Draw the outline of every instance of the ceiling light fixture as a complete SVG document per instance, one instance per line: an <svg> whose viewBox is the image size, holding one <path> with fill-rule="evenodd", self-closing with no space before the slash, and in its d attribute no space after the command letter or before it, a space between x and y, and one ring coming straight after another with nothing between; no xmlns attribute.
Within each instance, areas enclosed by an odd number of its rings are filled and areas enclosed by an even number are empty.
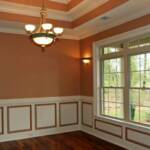
<svg viewBox="0 0 150 150"><path fill-rule="evenodd" d="M26 24L25 27L26 32L30 35L30 39L31 38L33 42L42 47L42 49L43 51L45 47L53 43L57 37L58 36L60 36L63 32L63 28L59 27L52 27L54 26L50 23L47 23L46 20L47 15L48 15L47 11L45 7L45 0L42 0L42 8L40 12L41 18L40 24L37 26L36 26L32 24Z"/></svg>

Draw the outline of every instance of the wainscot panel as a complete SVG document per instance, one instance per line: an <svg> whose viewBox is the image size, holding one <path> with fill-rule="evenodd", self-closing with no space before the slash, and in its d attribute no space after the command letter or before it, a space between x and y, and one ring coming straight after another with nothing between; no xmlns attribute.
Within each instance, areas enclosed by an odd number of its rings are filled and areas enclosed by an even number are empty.
<svg viewBox="0 0 150 150"><path fill-rule="evenodd" d="M60 103L59 106L59 118L60 116L59 122L60 120L59 124L61 127L64 126L77 125L79 122L79 114L78 110L79 112L78 104L79 106L78 102L69 102L65 103Z"/></svg>

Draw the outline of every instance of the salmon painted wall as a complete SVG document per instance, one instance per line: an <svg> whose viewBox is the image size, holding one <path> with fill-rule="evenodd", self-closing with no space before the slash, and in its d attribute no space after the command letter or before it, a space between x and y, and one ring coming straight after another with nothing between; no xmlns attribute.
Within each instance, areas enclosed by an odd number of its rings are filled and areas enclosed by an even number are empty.
<svg viewBox="0 0 150 150"><path fill-rule="evenodd" d="M8 34L0 33L0 99L13 98L43 97L54 96L61 96L80 95L80 50L79 41L62 39L58 41L50 47L49 46L43 54L40 48L32 43L27 36L22 35Z"/></svg>
<svg viewBox="0 0 150 150"><path fill-rule="evenodd" d="M117 26L99 33L95 35L91 36L80 41L80 48L81 58L88 57L92 57L92 46L93 42L107 38L115 35L120 34L124 32L130 31L134 29L136 29L140 27L145 26L150 24L150 14L144 16L128 22ZM93 96L93 66L92 61L90 65L86 65L82 63L81 66L81 95L89 96Z"/></svg>
<svg viewBox="0 0 150 150"><path fill-rule="evenodd" d="M94 35L80 41L72 40L68 40L62 39L58 41L50 47L47 48L45 53L42 53L40 47L36 46L29 40L27 36L22 35L8 34L0 33L0 96L1 99L12 98L20 98L37 97L60 96L82 95L89 96L93 96L93 64L92 62L88 65L81 63L80 58L88 57L92 57L92 46L93 42L104 39L108 37L132 30L146 25L150 24L150 14L123 24L117 26Z"/></svg>

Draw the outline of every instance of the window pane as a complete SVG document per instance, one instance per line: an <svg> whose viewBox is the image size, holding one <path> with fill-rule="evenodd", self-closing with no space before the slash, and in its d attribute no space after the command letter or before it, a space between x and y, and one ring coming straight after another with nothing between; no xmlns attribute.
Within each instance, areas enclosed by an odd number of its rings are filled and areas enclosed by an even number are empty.
<svg viewBox="0 0 150 150"><path fill-rule="evenodd" d="M122 103L123 103L123 89L116 89L116 101Z"/></svg>
<svg viewBox="0 0 150 150"><path fill-rule="evenodd" d="M104 85L102 86L107 87L122 87L123 85L123 73L122 60L121 58L118 58L114 59L104 60L103 66L104 70L103 77L104 81L103 79L104 84L103 82Z"/></svg>
<svg viewBox="0 0 150 150"><path fill-rule="evenodd" d="M141 85L141 78L140 74L141 76L140 72L131 72L130 74L131 82L130 80L131 87L140 87Z"/></svg>
<svg viewBox="0 0 150 150"><path fill-rule="evenodd" d="M131 89L130 92L130 104L133 105L131 104L135 105L139 105L140 101L140 91L136 89Z"/></svg>
<svg viewBox="0 0 150 150"><path fill-rule="evenodd" d="M139 56L132 56L130 60L130 70L133 71L139 71L140 69L140 61Z"/></svg>
<svg viewBox="0 0 150 150"><path fill-rule="evenodd" d="M117 104L116 107L117 105L115 117L116 116L119 118L123 118L123 104Z"/></svg>
<svg viewBox="0 0 150 150"><path fill-rule="evenodd" d="M140 90L140 104L141 106L150 107L150 91L148 90Z"/></svg>
<svg viewBox="0 0 150 150"><path fill-rule="evenodd" d="M131 120L137 122L146 124L150 124L150 69L150 53L143 53L145 54L141 54L133 56L130 57L130 96L130 116Z"/></svg>
<svg viewBox="0 0 150 150"><path fill-rule="evenodd" d="M112 44L103 48L103 54L115 53L116 52L123 50L123 44L121 43L114 43L116 44Z"/></svg>
<svg viewBox="0 0 150 150"><path fill-rule="evenodd" d="M104 86L106 87L110 87L112 83L111 81L110 83L110 79L111 75L109 74L105 74L104 79Z"/></svg>
<svg viewBox="0 0 150 150"><path fill-rule="evenodd" d="M141 87L150 88L150 71L141 71Z"/></svg>
<svg viewBox="0 0 150 150"><path fill-rule="evenodd" d="M111 102L115 102L116 100L116 94L115 89L109 89L109 101Z"/></svg>
<svg viewBox="0 0 150 150"><path fill-rule="evenodd" d="M105 116L106 115L114 117L123 118L123 83L123 78L124 78L122 58L116 58L114 59L104 60L102 64L103 64L103 67L102 67L104 70L102 77L103 81L102 94L103 95L102 100L102 106L104 106L102 112Z"/></svg>
<svg viewBox="0 0 150 150"><path fill-rule="evenodd" d="M104 114L106 115L113 116L111 117L123 118L123 104L108 102L103 103L105 104L104 110Z"/></svg>
<svg viewBox="0 0 150 150"><path fill-rule="evenodd" d="M141 107L140 110L141 111L140 114L140 122L142 123L149 124L150 126L150 107Z"/></svg>
<svg viewBox="0 0 150 150"><path fill-rule="evenodd" d="M105 47L104 50L104 54L115 52L119 51L118 50L117 48L111 47Z"/></svg>
<svg viewBox="0 0 150 150"><path fill-rule="evenodd" d="M107 115L109 114L109 104L110 103L106 102L104 104L104 114Z"/></svg>

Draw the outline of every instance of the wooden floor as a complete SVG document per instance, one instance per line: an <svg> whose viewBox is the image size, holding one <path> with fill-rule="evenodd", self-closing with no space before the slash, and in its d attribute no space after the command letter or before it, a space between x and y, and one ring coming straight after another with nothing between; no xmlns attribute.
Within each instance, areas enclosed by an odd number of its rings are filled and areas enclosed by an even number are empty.
<svg viewBox="0 0 150 150"><path fill-rule="evenodd" d="M0 150L124 150L123 148L119 147L104 141L96 138L87 134L77 131L79 132L74 132L61 134L48 136L41 137L30 139L21 140L17 141L0 143Z"/></svg>

